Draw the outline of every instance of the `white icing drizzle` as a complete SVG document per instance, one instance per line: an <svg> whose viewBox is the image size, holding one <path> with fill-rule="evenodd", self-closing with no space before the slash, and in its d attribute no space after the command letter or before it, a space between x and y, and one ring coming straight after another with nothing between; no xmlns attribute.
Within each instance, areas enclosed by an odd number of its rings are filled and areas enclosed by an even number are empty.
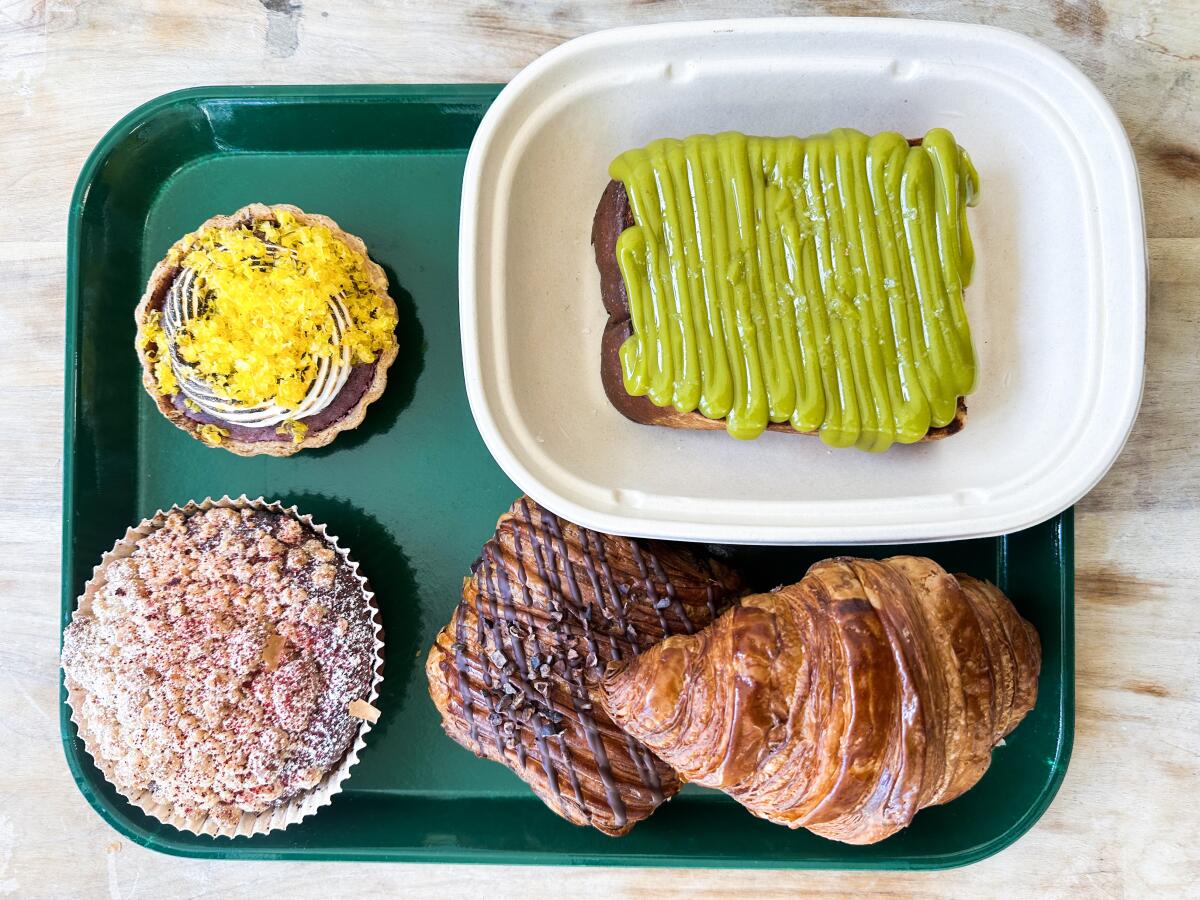
<svg viewBox="0 0 1200 900"><path fill-rule="evenodd" d="M298 420L317 414L328 406L344 386L352 367L348 348L341 341L350 324L350 315L340 295L330 297L328 301L333 322L333 340L342 345L339 358L322 357L318 360L316 376L304 398L297 408L289 409L272 402L252 406L222 396L214 386L196 373L194 367L179 356L176 337L185 324L203 312L204 301L196 287L194 270L183 268L170 287L163 305L163 326L167 337L171 365L182 393L203 412L226 423L249 428L262 428L275 426L287 420ZM284 249L268 243L268 248L280 251Z"/></svg>

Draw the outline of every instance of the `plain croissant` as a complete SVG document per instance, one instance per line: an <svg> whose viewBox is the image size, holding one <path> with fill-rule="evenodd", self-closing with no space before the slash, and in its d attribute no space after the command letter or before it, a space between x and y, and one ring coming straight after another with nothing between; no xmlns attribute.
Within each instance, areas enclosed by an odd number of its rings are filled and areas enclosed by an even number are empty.
<svg viewBox="0 0 1200 900"><path fill-rule="evenodd" d="M725 791L761 818L849 843L874 843L907 826L918 809L952 800L977 782L989 766L992 748L1034 705L1041 654L1037 634L996 587L966 576L953 577L927 558L896 557L883 562L840 557L815 564L799 583L746 598L697 634L672 636L634 659L610 665L600 691L604 708L620 727L646 745L687 780Z"/></svg>

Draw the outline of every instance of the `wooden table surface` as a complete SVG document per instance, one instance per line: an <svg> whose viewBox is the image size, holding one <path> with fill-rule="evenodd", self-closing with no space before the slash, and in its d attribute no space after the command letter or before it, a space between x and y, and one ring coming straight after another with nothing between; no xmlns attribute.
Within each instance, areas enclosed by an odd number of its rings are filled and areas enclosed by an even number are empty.
<svg viewBox="0 0 1200 900"><path fill-rule="evenodd" d="M1104 0L999 3L938 0L809 3L603 2L244 0L0 0L0 504L0 896L49 897L285 896L289 898L380 894L512 896L726 896L730 894L830 896L1200 896L1200 705L1200 514L1200 391L1200 4L1193 0ZM1011 848L970 868L933 874L680 871L204 862L167 858L131 844L109 829L78 794L62 759L58 731L58 609L65 232L70 191L88 151L122 114L156 94L199 83L506 81L533 58L572 36L617 25L737 14L873 14L968 20L1007 27L1041 40L1078 64L1113 102L1138 153L1151 260L1146 385L1141 414L1126 451L1100 486L1079 505L1077 520L1077 717L1073 759L1062 790L1041 822Z"/></svg>

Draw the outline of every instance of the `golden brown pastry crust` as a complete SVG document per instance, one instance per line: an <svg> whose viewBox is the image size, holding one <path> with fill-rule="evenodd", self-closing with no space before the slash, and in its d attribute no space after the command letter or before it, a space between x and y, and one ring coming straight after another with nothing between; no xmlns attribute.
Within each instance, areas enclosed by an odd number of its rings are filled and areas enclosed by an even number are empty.
<svg viewBox="0 0 1200 900"><path fill-rule="evenodd" d="M671 769L613 724L590 693L608 663L644 653L666 635L698 632L741 593L739 578L720 564L700 558L686 548L605 535L568 523L523 497L499 520L494 537L486 544L449 624L439 632L425 664L430 693L448 736L477 755L504 764L527 783L550 808L575 824L589 824L609 835L623 834L677 792L681 784Z"/></svg>
<svg viewBox="0 0 1200 900"><path fill-rule="evenodd" d="M398 340L393 333L391 344L380 352L375 362L372 380L358 402L335 421L320 430L309 431L298 443L286 434L276 440L244 441L229 437L223 438L219 446L241 456L265 455L286 457L306 448L322 447L330 443L339 433L356 428L364 419L367 407L382 395L386 385L388 370L398 354ZM174 243L172 250L185 251L197 233L208 228L236 227L271 218L279 211L289 211L301 224L326 226L362 260L368 279L380 306L396 314L396 304L389 294L387 278L381 267L369 258L364 242L356 236L344 231L329 217L305 212L293 205L252 203L228 215L214 216ZM169 253L155 267L134 313L137 326L135 345L142 368L142 384L160 411L170 422L200 441L201 423L187 416L159 391L153 373L153 365L143 344L146 314L174 278L177 269L168 262Z"/></svg>
<svg viewBox="0 0 1200 900"><path fill-rule="evenodd" d="M689 780L725 791L762 818L856 845L877 842L907 826L918 809L951 800L975 784L987 768L993 746L1034 706L1041 655L1036 633L994 586L963 575L951 576L927 558L895 557L884 562L840 557L815 564L799 583L746 598L697 635L672 637L633 660L611 666L597 693L610 717Z"/></svg>

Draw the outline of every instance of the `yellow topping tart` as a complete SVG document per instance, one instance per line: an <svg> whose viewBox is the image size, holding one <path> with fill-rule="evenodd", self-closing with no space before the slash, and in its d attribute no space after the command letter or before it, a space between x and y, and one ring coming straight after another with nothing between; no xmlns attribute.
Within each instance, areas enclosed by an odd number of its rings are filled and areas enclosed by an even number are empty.
<svg viewBox="0 0 1200 900"><path fill-rule="evenodd" d="M339 359L345 347L353 364L369 364L391 342L397 319L393 311L380 308L361 258L324 224L301 224L291 212L279 211L276 222L260 221L252 229L234 226L202 229L186 250L172 250L173 262L195 273L195 290L202 301L200 314L186 322L175 337L178 355L223 398L249 406L271 403L293 410L300 407L317 375L320 359ZM337 297L350 315L349 327L340 332L330 300ZM174 375L158 381L165 394L174 392Z"/></svg>
<svg viewBox="0 0 1200 900"><path fill-rule="evenodd" d="M382 270L368 258L360 240L340 230L332 220L285 206L254 204L228 216L216 217L176 243L156 269L138 309L138 349L146 374L146 387L168 419L206 443L246 454L286 455L304 446L320 446L361 421L366 406L382 393L387 371L396 354L397 311ZM360 375L355 383L362 397L318 432L305 422L333 404L355 367L379 363L364 392ZM214 424L188 417L198 413Z"/></svg>

